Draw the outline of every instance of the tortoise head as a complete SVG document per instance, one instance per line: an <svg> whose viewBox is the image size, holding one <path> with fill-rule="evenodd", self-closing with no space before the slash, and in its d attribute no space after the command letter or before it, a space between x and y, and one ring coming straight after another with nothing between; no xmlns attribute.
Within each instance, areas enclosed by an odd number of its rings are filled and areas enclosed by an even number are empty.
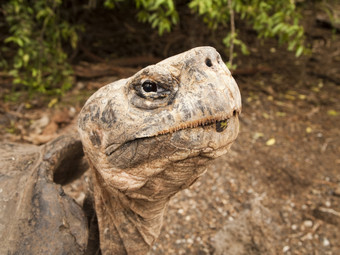
<svg viewBox="0 0 340 255"><path fill-rule="evenodd" d="M238 115L241 110L241 99L239 89L230 72L215 49L211 47L199 47L169 58L155 65L148 66L129 78L118 81L105 86L95 93L86 103L79 116L79 129L85 151L98 170L113 172L117 169L129 169L129 175L133 167L139 169L142 165L152 168L153 164L165 159L171 162L199 155L203 157L216 157L225 153L237 136L238 132ZM151 170L147 175L154 175Z"/></svg>
<svg viewBox="0 0 340 255"><path fill-rule="evenodd" d="M204 172L207 160L225 154L237 136L239 127L238 116L241 110L241 96L237 85L221 58L213 47L199 47L169 58L154 65L148 66L131 77L106 85L89 98L79 116L79 131L85 152L95 173L95 189L99 195L95 194L96 206L101 236L101 248L117 254L122 251L118 249L121 240L115 239L118 232L124 243L130 240L128 236L124 239L124 233L139 233L139 237L134 236L135 243L126 245L124 249L133 254L139 254L148 249L159 234L165 207L170 197L180 190L189 186ZM125 227L126 222L131 222L131 227ZM108 248L116 244L114 249Z"/></svg>

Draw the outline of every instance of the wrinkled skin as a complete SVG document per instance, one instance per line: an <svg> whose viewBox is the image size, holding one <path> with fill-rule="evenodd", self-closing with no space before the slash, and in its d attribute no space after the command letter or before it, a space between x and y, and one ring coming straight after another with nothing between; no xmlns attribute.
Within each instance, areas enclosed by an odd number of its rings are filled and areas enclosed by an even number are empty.
<svg viewBox="0 0 340 255"><path fill-rule="evenodd" d="M167 59L155 65L149 66L129 78L112 83L100 89L86 103L79 116L79 131L86 156L93 171L93 177L95 208L98 220L100 237L100 246L102 254L146 254L149 249L159 235L165 209L171 196L194 183L204 172L208 161L226 153L238 134L238 116L241 110L241 97L236 83L216 50L210 47L199 47Z"/></svg>

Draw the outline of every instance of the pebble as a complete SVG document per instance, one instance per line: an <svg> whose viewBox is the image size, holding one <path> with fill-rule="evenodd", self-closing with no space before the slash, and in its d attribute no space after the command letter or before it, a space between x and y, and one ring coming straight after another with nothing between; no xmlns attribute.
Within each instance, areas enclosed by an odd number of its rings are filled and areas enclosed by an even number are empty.
<svg viewBox="0 0 340 255"><path fill-rule="evenodd" d="M330 201L326 201L325 204L326 207L331 207L331 202Z"/></svg>
<svg viewBox="0 0 340 255"><path fill-rule="evenodd" d="M307 220L303 222L303 224L304 226L309 228L313 226L313 222L311 220Z"/></svg>
<svg viewBox="0 0 340 255"><path fill-rule="evenodd" d="M297 230L297 228L298 228L296 224L293 224L291 227L292 230Z"/></svg>
<svg viewBox="0 0 340 255"><path fill-rule="evenodd" d="M217 210L218 212L222 214L224 211L222 208L218 207Z"/></svg>
<svg viewBox="0 0 340 255"><path fill-rule="evenodd" d="M185 241L189 244L193 244L194 243L193 239L189 238Z"/></svg>
<svg viewBox="0 0 340 255"><path fill-rule="evenodd" d="M283 252L286 253L288 250L289 252L290 247L288 246L284 246L283 248Z"/></svg>
<svg viewBox="0 0 340 255"><path fill-rule="evenodd" d="M323 241L323 246L327 247L330 246L330 243L328 239L326 238L324 238Z"/></svg>
<svg viewBox="0 0 340 255"><path fill-rule="evenodd" d="M179 209L177 212L180 214L183 214L184 212L184 210L183 209Z"/></svg>
<svg viewBox="0 0 340 255"><path fill-rule="evenodd" d="M312 189L311 192L312 194L317 195L321 194L321 191L316 189Z"/></svg>
<svg viewBox="0 0 340 255"><path fill-rule="evenodd" d="M82 82L77 82L76 84L76 88L80 90L85 88L85 84Z"/></svg>
<svg viewBox="0 0 340 255"><path fill-rule="evenodd" d="M313 237L312 233L307 233L307 235L305 236L307 240L312 240L313 238Z"/></svg>
<svg viewBox="0 0 340 255"><path fill-rule="evenodd" d="M70 107L69 110L69 114L72 118L73 117L76 115L76 109L74 107Z"/></svg>
<svg viewBox="0 0 340 255"><path fill-rule="evenodd" d="M186 251L182 249L181 248L178 252L179 255L183 255L187 252Z"/></svg>

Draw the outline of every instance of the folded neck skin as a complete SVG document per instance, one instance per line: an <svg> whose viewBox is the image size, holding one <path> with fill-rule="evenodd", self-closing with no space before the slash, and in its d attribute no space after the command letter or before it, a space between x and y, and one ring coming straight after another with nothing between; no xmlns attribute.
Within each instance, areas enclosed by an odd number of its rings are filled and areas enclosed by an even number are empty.
<svg viewBox="0 0 340 255"><path fill-rule="evenodd" d="M146 254L159 235L165 211L170 198L179 191L189 187L206 171L207 161L225 154L237 136L239 127L238 116L241 111L241 97L236 83L216 50L210 47L198 47L143 69L131 77L105 86L95 93L87 102L79 115L79 131L84 149L92 169L93 177L95 208L98 220L100 237L100 246L102 254Z"/></svg>
<svg viewBox="0 0 340 255"><path fill-rule="evenodd" d="M101 249L103 254L146 254L159 236L163 221L163 217L170 198L179 191L188 187L205 171L204 163L210 159L203 157L194 159L192 158L178 162L170 162L170 165L159 166L165 169L154 169L159 173L154 176L147 179L138 178L138 186L142 185L139 189L123 190L112 187L119 182L125 186L130 184L126 176L121 177L124 180L115 180L115 183L105 181L100 173L93 167L95 203L99 226L101 230ZM131 178L131 186L136 186L136 182L135 178ZM105 183L105 185L95 185L101 183ZM140 182L146 183L143 186Z"/></svg>

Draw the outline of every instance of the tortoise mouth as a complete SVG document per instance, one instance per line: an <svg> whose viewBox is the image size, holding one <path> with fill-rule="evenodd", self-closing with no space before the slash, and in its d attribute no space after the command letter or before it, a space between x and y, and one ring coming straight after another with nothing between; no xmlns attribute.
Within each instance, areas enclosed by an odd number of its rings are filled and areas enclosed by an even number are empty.
<svg viewBox="0 0 340 255"><path fill-rule="evenodd" d="M159 132L155 135L162 135L177 132L177 131L190 128L190 129L200 127L204 127L202 128L208 127L215 126L216 133L217 132L222 132L228 127L229 121L232 116L234 117L238 115L240 111L234 110L231 115L217 116L213 116L198 120L186 122L178 126L165 130Z"/></svg>
<svg viewBox="0 0 340 255"><path fill-rule="evenodd" d="M187 122L169 129L161 131L151 136L142 137L133 139L134 140L129 140L122 144L111 144L105 148L105 152L106 156L111 156L114 152L123 147L127 147L134 143L138 141L142 141L151 139L160 136L171 134L182 130L199 128L203 128L208 132L214 130L214 132L220 133L224 131L228 128L231 117L237 117L240 111L234 110L231 114L222 116L214 116L208 117L204 119L193 121Z"/></svg>

